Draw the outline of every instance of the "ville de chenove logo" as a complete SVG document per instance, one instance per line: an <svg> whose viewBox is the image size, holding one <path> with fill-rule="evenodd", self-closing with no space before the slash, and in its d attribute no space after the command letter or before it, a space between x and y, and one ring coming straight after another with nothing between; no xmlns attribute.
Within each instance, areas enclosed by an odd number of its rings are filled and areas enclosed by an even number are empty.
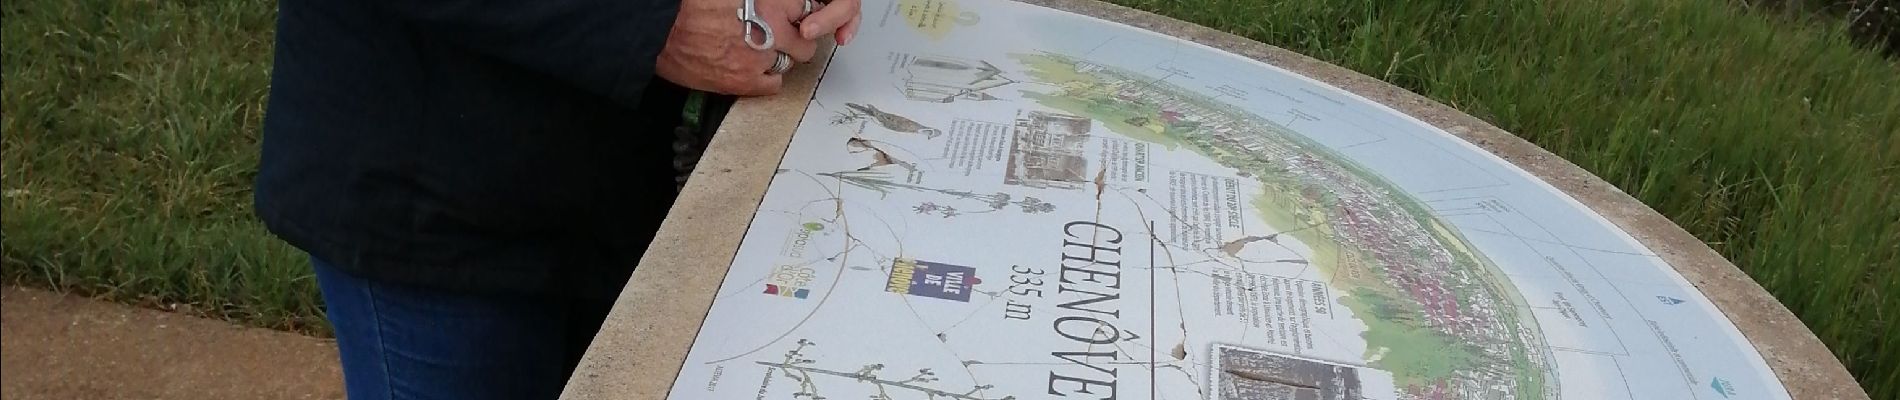
<svg viewBox="0 0 1900 400"><path fill-rule="evenodd" d="M974 268L963 266L902 258L894 259L886 290L894 293L964 302L970 301L972 289L982 281L976 276Z"/></svg>

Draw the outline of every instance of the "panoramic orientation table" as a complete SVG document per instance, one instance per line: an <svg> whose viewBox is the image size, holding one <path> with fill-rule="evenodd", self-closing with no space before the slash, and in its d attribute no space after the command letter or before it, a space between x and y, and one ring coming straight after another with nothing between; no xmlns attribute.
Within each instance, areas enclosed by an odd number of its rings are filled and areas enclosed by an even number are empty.
<svg viewBox="0 0 1900 400"><path fill-rule="evenodd" d="M1296 399L1864 399L1868 396L1796 317L1724 258L1662 216L1602 180L1486 122L1367 76L1264 44L1143 12L1087 0L889 0L866 2L860 40L789 72L782 95L741 100L732 108L652 246L568 384L566 399Z"/></svg>

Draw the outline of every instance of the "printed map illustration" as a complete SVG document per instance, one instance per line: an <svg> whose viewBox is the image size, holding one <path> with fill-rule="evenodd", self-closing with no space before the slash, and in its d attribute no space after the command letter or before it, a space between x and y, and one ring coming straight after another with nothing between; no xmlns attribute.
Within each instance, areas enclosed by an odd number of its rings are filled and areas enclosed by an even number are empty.
<svg viewBox="0 0 1900 400"><path fill-rule="evenodd" d="M1356 95L1269 65L1152 32L1067 12L1003 0L903 0L867 3L861 39L835 52L671 392L678 399L1777 399L1789 396L1740 332L1666 263L1613 225L1533 176L1441 130Z"/></svg>

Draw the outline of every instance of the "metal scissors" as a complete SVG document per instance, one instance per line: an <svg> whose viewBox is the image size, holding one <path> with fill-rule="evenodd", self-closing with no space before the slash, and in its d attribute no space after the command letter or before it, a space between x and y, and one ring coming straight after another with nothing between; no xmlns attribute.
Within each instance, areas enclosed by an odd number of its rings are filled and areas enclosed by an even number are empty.
<svg viewBox="0 0 1900 400"><path fill-rule="evenodd" d="M756 0L743 0L743 5L738 11L738 17L745 25L745 30L743 38L747 45L756 50L768 50L774 47L775 39L770 25L758 14ZM754 42L754 28L763 33L763 42Z"/></svg>

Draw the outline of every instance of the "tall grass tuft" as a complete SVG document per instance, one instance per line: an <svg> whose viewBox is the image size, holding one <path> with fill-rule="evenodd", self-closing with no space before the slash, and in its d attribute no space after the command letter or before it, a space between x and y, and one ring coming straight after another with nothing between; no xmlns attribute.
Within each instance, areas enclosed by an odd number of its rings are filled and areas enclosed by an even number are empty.
<svg viewBox="0 0 1900 400"><path fill-rule="evenodd" d="M257 137L267 91L275 11L271 3L236 1L193 2L18 0L0 5L0 64L5 64L0 129L4 134L0 180L4 185L3 274L8 281L63 289L133 303L192 311L269 327L324 332L318 297L305 261L297 252L271 238L251 216L249 188L255 170Z"/></svg>

